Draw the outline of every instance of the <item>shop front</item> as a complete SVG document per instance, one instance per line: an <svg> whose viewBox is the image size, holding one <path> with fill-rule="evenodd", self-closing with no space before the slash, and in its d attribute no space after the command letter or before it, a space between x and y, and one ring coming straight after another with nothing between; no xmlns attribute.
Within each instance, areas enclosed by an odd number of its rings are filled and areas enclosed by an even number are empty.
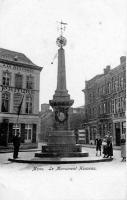
<svg viewBox="0 0 127 200"><path fill-rule="evenodd" d="M21 118L19 123L17 123L15 118L11 117L12 118L5 118L1 120L0 121L0 146L7 147L9 147L8 148L13 146L13 135L14 135L18 132L20 133L21 137L21 143L22 148L31 148L36 147L38 146L37 142L38 124L38 118L36 117L32 119L33 118L28 119L28 117L23 117Z"/></svg>
<svg viewBox="0 0 127 200"><path fill-rule="evenodd" d="M120 146L120 142L121 136L122 134L126 134L126 123L125 119L123 120L114 120L113 122L114 132L113 130L114 134L113 132L114 138L114 145L119 146Z"/></svg>

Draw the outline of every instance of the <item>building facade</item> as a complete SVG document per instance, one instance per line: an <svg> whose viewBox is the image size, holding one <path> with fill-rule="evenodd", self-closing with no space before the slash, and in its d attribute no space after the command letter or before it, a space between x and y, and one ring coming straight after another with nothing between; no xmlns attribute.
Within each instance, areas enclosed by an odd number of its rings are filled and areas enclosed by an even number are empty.
<svg viewBox="0 0 127 200"><path fill-rule="evenodd" d="M96 135L99 133L101 137L104 137L107 133L109 130L113 137L113 143L118 146L120 145L120 141L121 135L122 134L126 132L126 115L125 117L126 111L126 58L127 57L123 56L120 59L120 65L112 69L111 70L109 65L104 69L104 73L96 76L90 80L85 82L85 89L83 90L85 97L85 121L84 125L88 138L89 143L94 143Z"/></svg>
<svg viewBox="0 0 127 200"><path fill-rule="evenodd" d="M13 134L15 134L17 130L21 133L21 141L24 145L22 146L37 146L37 134L39 130L39 96L40 74L42 68L32 63L24 54L4 49L0 48L0 146L12 146L12 138Z"/></svg>
<svg viewBox="0 0 127 200"><path fill-rule="evenodd" d="M40 128L39 141L43 142L47 142L48 135L49 131L51 131L53 128L53 119L54 115L53 117L53 112L50 108L50 105L48 104L41 104L41 112L39 113L40 121Z"/></svg>

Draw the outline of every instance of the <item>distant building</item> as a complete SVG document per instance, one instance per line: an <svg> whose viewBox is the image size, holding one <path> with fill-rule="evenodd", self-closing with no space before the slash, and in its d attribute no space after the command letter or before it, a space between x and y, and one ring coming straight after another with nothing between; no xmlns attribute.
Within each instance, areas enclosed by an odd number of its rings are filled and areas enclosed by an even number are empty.
<svg viewBox="0 0 127 200"><path fill-rule="evenodd" d="M50 111L50 105L45 103L43 104L41 104L41 113L44 113L48 111L49 109Z"/></svg>
<svg viewBox="0 0 127 200"><path fill-rule="evenodd" d="M37 146L37 134L39 130L39 95L40 77L40 73L42 68L32 63L24 54L4 49L0 48L0 145L5 146L12 146L12 139L13 133L14 135L18 129L21 134L21 138L24 148L25 146L30 147Z"/></svg>
<svg viewBox="0 0 127 200"><path fill-rule="evenodd" d="M87 135L89 143L94 143L97 132L98 133L103 137L108 133L106 132L110 131L113 137L113 141L114 145L120 145L120 140L121 134L123 134L126 130L126 115L125 117L126 109L126 58L127 57L123 56L120 59L120 65L114 68L115 69L110 69L110 66L108 66L104 69L104 73L96 76L90 80L85 82L85 89L83 90L85 97L85 121L84 125Z"/></svg>
<svg viewBox="0 0 127 200"><path fill-rule="evenodd" d="M40 128L39 141L46 142L47 140L48 133L53 127L53 112L50 108L50 105L48 104L41 104L41 112L39 113L40 123Z"/></svg>
<svg viewBox="0 0 127 200"><path fill-rule="evenodd" d="M80 106L78 107L71 107L70 110L70 129L73 130L74 130L74 135L77 131L78 135L78 143L83 144L87 143L86 142L86 136L85 131L83 127L84 118L85 118L84 106Z"/></svg>
<svg viewBox="0 0 127 200"><path fill-rule="evenodd" d="M70 113L74 113L72 114L77 113L81 113L79 114L84 113L84 106L79 106L77 107L71 107L70 109Z"/></svg>

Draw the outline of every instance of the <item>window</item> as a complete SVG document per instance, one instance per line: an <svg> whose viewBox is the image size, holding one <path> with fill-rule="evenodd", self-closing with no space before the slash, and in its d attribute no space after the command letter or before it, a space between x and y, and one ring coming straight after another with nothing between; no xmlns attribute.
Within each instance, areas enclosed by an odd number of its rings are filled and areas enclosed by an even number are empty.
<svg viewBox="0 0 127 200"><path fill-rule="evenodd" d="M123 97L123 110L125 113L126 109L126 97Z"/></svg>
<svg viewBox="0 0 127 200"><path fill-rule="evenodd" d="M102 113L102 107L101 103L99 107L100 113L101 115Z"/></svg>
<svg viewBox="0 0 127 200"><path fill-rule="evenodd" d="M104 103L103 106L103 113L106 113L106 103Z"/></svg>
<svg viewBox="0 0 127 200"><path fill-rule="evenodd" d="M32 112L32 96L31 95L27 95L26 98L26 112L27 114L31 114Z"/></svg>
<svg viewBox="0 0 127 200"><path fill-rule="evenodd" d="M26 79L26 88L29 89L33 89L34 87L34 78L31 76L27 76Z"/></svg>
<svg viewBox="0 0 127 200"><path fill-rule="evenodd" d="M91 107L89 110L89 115L91 119Z"/></svg>
<svg viewBox="0 0 127 200"><path fill-rule="evenodd" d="M23 76L20 74L16 74L15 77L15 87L18 88L22 88L22 86Z"/></svg>
<svg viewBox="0 0 127 200"><path fill-rule="evenodd" d="M10 94L8 93L2 93L2 104L1 111L4 112L9 112L9 108L10 98Z"/></svg>
<svg viewBox="0 0 127 200"><path fill-rule="evenodd" d="M117 99L115 99L115 113L119 112L118 111L118 108Z"/></svg>
<svg viewBox="0 0 127 200"><path fill-rule="evenodd" d="M91 93L89 96L89 100L91 103L92 99L91 97L92 97Z"/></svg>
<svg viewBox="0 0 127 200"><path fill-rule="evenodd" d="M109 94L111 91L111 83L108 83L107 86L107 93Z"/></svg>
<svg viewBox="0 0 127 200"><path fill-rule="evenodd" d="M114 80L114 91L116 91L116 80Z"/></svg>
<svg viewBox="0 0 127 200"><path fill-rule="evenodd" d="M17 132L20 132L20 125L18 124L13 124L13 133L15 136Z"/></svg>
<svg viewBox="0 0 127 200"><path fill-rule="evenodd" d="M10 73L6 72L3 72L3 76L2 83L4 86L9 86L10 84L10 80L11 78Z"/></svg>
<svg viewBox="0 0 127 200"><path fill-rule="evenodd" d="M32 138L32 125L30 124L26 124L25 127L25 142L31 142Z"/></svg>
<svg viewBox="0 0 127 200"><path fill-rule="evenodd" d="M120 89L123 89L124 82L123 77L120 77Z"/></svg>
<svg viewBox="0 0 127 200"><path fill-rule="evenodd" d="M114 113L114 100L112 98L112 113Z"/></svg>
<svg viewBox="0 0 127 200"><path fill-rule="evenodd" d="M98 96L100 96L100 88L98 88Z"/></svg>
<svg viewBox="0 0 127 200"><path fill-rule="evenodd" d="M18 93L14 93L13 100L14 100L13 103L13 109L15 113L18 113L20 104L23 103L22 100L23 97L22 94ZM22 106L21 107L22 109ZM21 112L21 111L20 110L20 112Z"/></svg>
<svg viewBox="0 0 127 200"><path fill-rule="evenodd" d="M109 113L112 113L112 100L110 100L109 103Z"/></svg>
<svg viewBox="0 0 127 200"><path fill-rule="evenodd" d="M119 97L118 99L118 112L122 111L121 110L121 102Z"/></svg>
<svg viewBox="0 0 127 200"><path fill-rule="evenodd" d="M105 94L105 86L102 86L102 94Z"/></svg>

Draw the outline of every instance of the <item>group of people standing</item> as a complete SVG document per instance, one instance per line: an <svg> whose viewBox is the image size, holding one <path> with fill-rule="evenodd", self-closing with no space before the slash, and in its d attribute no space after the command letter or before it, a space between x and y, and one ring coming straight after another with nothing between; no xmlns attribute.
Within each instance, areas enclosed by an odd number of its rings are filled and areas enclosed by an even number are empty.
<svg viewBox="0 0 127 200"><path fill-rule="evenodd" d="M95 138L96 150L96 156L98 156L98 151L100 155L100 157L102 153L104 158L110 158L108 157L112 158L113 154L112 138L112 137L109 132L102 140L98 134L96 140Z"/></svg>
<svg viewBox="0 0 127 200"><path fill-rule="evenodd" d="M97 134L97 138L95 139L96 149L96 155L97 157L99 152L100 157L103 153L103 158L110 158L108 157L112 158L113 154L112 135L111 137L110 132L108 132L107 136L106 134L102 140L99 134L98 136ZM20 133L21 132L17 131L16 135L13 136L13 140L14 150L13 157L14 159L18 158L18 154L20 145L21 138ZM126 161L126 134L122 134L121 137L121 153L122 161ZM75 131L76 143L77 145L78 141L78 131Z"/></svg>
<svg viewBox="0 0 127 200"><path fill-rule="evenodd" d="M101 138L98 134L96 140L95 138L96 150L96 155L97 157L99 152L100 157L102 153L103 154L103 158L112 158L113 154L112 135L111 137L110 132L108 132L108 134L103 137L105 138L101 139ZM121 154L122 160L120 161L126 161L126 134L122 134L121 137L120 145L121 147Z"/></svg>

